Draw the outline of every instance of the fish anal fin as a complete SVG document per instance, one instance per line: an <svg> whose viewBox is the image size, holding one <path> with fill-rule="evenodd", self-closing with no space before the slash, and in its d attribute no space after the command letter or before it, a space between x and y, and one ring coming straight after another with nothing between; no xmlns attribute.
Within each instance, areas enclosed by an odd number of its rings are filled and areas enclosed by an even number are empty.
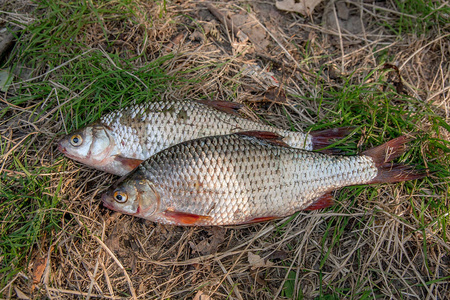
<svg viewBox="0 0 450 300"><path fill-rule="evenodd" d="M256 223L268 221L273 220L279 218L277 217L272 216L269 216L265 217L259 217L251 219L250 220L245 222L245 224Z"/></svg>
<svg viewBox="0 0 450 300"><path fill-rule="evenodd" d="M239 132L235 134L243 136L253 137L271 144L284 147L290 147L288 144L283 141L283 137L275 133L267 131L246 131L242 132Z"/></svg>
<svg viewBox="0 0 450 300"><path fill-rule="evenodd" d="M328 192L317 199L316 201L306 208L303 210L310 211L326 208L334 204L334 201L331 192Z"/></svg>
<svg viewBox="0 0 450 300"><path fill-rule="evenodd" d="M209 216L205 216L194 214L183 212L168 210L167 209L164 213L165 216L170 219L174 221L177 225L192 226L193 226L203 222L201 221L207 221L213 219Z"/></svg>
<svg viewBox="0 0 450 300"><path fill-rule="evenodd" d="M237 115L239 115L238 112L244 105L239 103L232 102L226 101L218 101L202 100L198 100L196 101L200 103L214 108L221 111L232 114Z"/></svg>
<svg viewBox="0 0 450 300"><path fill-rule="evenodd" d="M130 172L139 166L143 161L143 160L132 158L128 158L118 155L113 158L118 162Z"/></svg>

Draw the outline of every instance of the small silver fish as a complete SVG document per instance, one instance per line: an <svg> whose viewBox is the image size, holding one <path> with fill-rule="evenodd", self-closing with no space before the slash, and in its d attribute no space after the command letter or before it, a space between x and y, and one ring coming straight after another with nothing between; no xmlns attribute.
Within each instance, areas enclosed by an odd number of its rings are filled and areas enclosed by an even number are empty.
<svg viewBox="0 0 450 300"><path fill-rule="evenodd" d="M121 179L102 196L104 206L117 211L161 223L180 225L229 225L265 221L290 215L299 210L310 210L323 208L333 204L331 192L341 187L352 185L394 182L417 179L426 176L404 165L388 163L404 152L407 137L400 137L356 156L331 155L292 148L287 145L275 134L266 132L244 132L235 134L202 138L181 143L159 152L144 162L134 171Z"/></svg>
<svg viewBox="0 0 450 300"><path fill-rule="evenodd" d="M237 111L242 105L224 101L158 101L144 104L134 105L112 112L103 116L96 122L72 133L61 139L58 144L58 149L68 157L94 168L118 175L125 175L134 169L144 160L156 153L170 146L184 141L207 136L227 134L241 131L254 130L271 131L283 137L283 141L292 147L310 150L322 148L330 144L330 140L345 137L352 129L348 127L312 132L308 134L279 129L243 118L238 115Z"/></svg>

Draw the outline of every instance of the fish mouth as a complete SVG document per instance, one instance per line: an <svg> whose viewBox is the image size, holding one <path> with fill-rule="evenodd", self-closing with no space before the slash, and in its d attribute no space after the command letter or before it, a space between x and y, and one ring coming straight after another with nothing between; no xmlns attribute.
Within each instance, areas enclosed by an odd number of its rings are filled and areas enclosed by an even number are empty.
<svg viewBox="0 0 450 300"><path fill-rule="evenodd" d="M141 210L140 204L139 204L135 213L131 214L137 216L140 214Z"/></svg>
<svg viewBox="0 0 450 300"><path fill-rule="evenodd" d="M106 192L105 194L103 194L101 199L102 201L103 206L109 209L114 210L114 208L112 204L110 204L107 200L108 196Z"/></svg>
<svg viewBox="0 0 450 300"><path fill-rule="evenodd" d="M62 141L61 139L58 143L58 146L57 147L60 152L64 154L66 154L67 151L65 147L62 146Z"/></svg>
<svg viewBox="0 0 450 300"><path fill-rule="evenodd" d="M77 160L80 158L76 156L71 154L67 151L66 147L64 147L62 142L64 141L62 140L60 140L57 145L57 149L63 154L67 157L72 159Z"/></svg>

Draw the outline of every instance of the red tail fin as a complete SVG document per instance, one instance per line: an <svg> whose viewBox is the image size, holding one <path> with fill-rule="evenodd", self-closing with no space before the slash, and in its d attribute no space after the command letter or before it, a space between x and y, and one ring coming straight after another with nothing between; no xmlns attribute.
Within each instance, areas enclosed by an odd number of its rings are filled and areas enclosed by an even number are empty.
<svg viewBox="0 0 450 300"><path fill-rule="evenodd" d="M378 174L370 183L392 183L423 178L427 176L427 173L416 170L412 167L401 164L394 164L390 162L404 153L406 149L406 143L411 140L405 136L401 136L384 144L363 152L362 155L370 156L374 160L375 164L378 169Z"/></svg>
<svg viewBox="0 0 450 300"><path fill-rule="evenodd" d="M333 139L341 139L349 135L356 127L339 127L341 128L336 128L310 132L311 137L312 135L312 139L313 149L315 150L323 148L328 146L334 143Z"/></svg>

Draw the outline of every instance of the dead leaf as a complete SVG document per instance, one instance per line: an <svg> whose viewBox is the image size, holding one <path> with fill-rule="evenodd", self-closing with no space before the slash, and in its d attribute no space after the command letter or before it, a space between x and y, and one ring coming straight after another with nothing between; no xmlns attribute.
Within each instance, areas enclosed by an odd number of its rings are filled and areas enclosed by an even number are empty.
<svg viewBox="0 0 450 300"><path fill-rule="evenodd" d="M301 14L306 16L312 14L312 13L314 9L321 1L322 0L299 0L298 2L294 0L284 0L282 1L277 1L276 3L276 7L281 10L292 12L297 12Z"/></svg>
<svg viewBox="0 0 450 300"><path fill-rule="evenodd" d="M266 30L260 26L257 25L253 22L249 21L249 17L246 15L239 14L235 14L231 16L231 21L243 31L253 43L258 44L258 46L262 48L266 48L270 44L269 40L266 39L267 35Z"/></svg>
<svg viewBox="0 0 450 300"><path fill-rule="evenodd" d="M232 20L227 17L224 16L214 5L210 3L206 3L206 5L209 11L223 24L239 39L240 43L246 44L244 43L246 43L248 39L247 35L243 32L242 33L241 29L233 24Z"/></svg>
<svg viewBox="0 0 450 300"><path fill-rule="evenodd" d="M248 252L248 260L251 266L251 269L255 269L261 267L270 267L274 265L274 263L270 261L266 261L259 256L250 252Z"/></svg>
<svg viewBox="0 0 450 300"><path fill-rule="evenodd" d="M37 258L34 263L32 277L32 281L31 292L33 292L36 286L36 284L40 283L41 278L45 269L47 262L47 256L45 257Z"/></svg>
<svg viewBox="0 0 450 300"><path fill-rule="evenodd" d="M169 43L167 43L165 52L168 53L173 50L172 49L173 47L175 50L178 49L181 43L185 36L185 34L184 33L180 33L172 38Z"/></svg>
<svg viewBox="0 0 450 300"><path fill-rule="evenodd" d="M347 5L344 1L340 1L336 3L337 14L340 19L344 20L348 20L350 13L349 9L348 9Z"/></svg>
<svg viewBox="0 0 450 300"><path fill-rule="evenodd" d="M201 241L197 244L196 244L191 241L189 241L189 244L192 249L202 255L205 255L210 254L211 250L211 246L207 239Z"/></svg>
<svg viewBox="0 0 450 300"><path fill-rule="evenodd" d="M253 269L250 272L250 274L254 279L257 283L263 286L267 285L267 282L259 276L258 271L259 270Z"/></svg>
<svg viewBox="0 0 450 300"><path fill-rule="evenodd" d="M285 94L284 90L279 88L280 87L269 87L267 91L265 92L264 97L264 101L280 104L287 104L286 94Z"/></svg>
<svg viewBox="0 0 450 300"><path fill-rule="evenodd" d="M396 75L397 75L397 80L393 80L393 84L396 88L397 93L399 94L403 94L404 92L404 86L402 80L402 76L401 78L400 72L397 66L387 63L383 65L383 70L393 69L394 70Z"/></svg>
<svg viewBox="0 0 450 300"><path fill-rule="evenodd" d="M193 300L213 300L213 298L209 296L208 295L203 293L202 291L198 291L196 295L194 296Z"/></svg>
<svg viewBox="0 0 450 300"><path fill-rule="evenodd" d="M278 81L275 77L274 73L273 73L261 68L259 65L249 64L244 64L243 68L242 69L244 75L253 79L259 84L267 88L272 87L276 87L280 86Z"/></svg>
<svg viewBox="0 0 450 300"><path fill-rule="evenodd" d="M202 255L207 255L212 253L216 253L220 245L225 239L225 237L226 229L222 228L216 228L214 227L208 230L207 230L210 237L199 242L199 243L195 244L194 242L190 241L189 242L191 249L197 252Z"/></svg>
<svg viewBox="0 0 450 300"><path fill-rule="evenodd" d="M197 31L195 31L188 37L193 41L203 41L204 39L204 35L200 32L196 30Z"/></svg>
<svg viewBox="0 0 450 300"><path fill-rule="evenodd" d="M11 73L6 70L0 70L0 90L3 92L7 92L10 85L13 79L13 77Z"/></svg>
<svg viewBox="0 0 450 300"><path fill-rule="evenodd" d="M14 287L14 289L16 293L18 299L21 299L26 300L31 299L28 296L19 289L16 287Z"/></svg>
<svg viewBox="0 0 450 300"><path fill-rule="evenodd" d="M210 240L210 253L214 253L218 251L219 245L225 240L225 236L227 229L225 228L216 227L213 227L207 232L211 235Z"/></svg>
<svg viewBox="0 0 450 300"><path fill-rule="evenodd" d="M354 34L358 34L362 33L365 21L364 19L361 19L359 15L352 15L346 16L345 12L343 12L343 9L336 5L336 13L333 7L334 3L330 2L324 12L323 16L323 20L327 28L331 29L335 31L339 31L339 27L341 31L348 31ZM343 15L345 19L344 19L339 15Z"/></svg>
<svg viewBox="0 0 450 300"><path fill-rule="evenodd" d="M289 257L289 255L286 251L282 250L278 250L270 254L269 258L273 260L277 259L282 260L283 260Z"/></svg>

